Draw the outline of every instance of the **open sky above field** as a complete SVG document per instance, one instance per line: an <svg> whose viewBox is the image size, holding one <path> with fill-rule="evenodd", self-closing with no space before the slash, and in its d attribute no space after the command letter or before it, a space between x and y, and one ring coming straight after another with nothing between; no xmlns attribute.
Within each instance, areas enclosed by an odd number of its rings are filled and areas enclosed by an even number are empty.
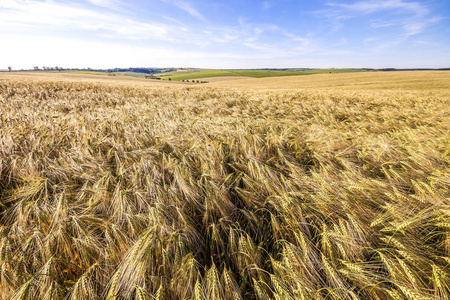
<svg viewBox="0 0 450 300"><path fill-rule="evenodd" d="M326 68L330 67L379 68L389 67L402 68L437 68L450 67L450 2L446 0L413 1L407 0L347 0L343 1L323 0L310 1L296 0L226 1L183 0L0 0L0 70L11 66L15 69L49 66L92 68L135 67L270 68L301 67Z"/></svg>

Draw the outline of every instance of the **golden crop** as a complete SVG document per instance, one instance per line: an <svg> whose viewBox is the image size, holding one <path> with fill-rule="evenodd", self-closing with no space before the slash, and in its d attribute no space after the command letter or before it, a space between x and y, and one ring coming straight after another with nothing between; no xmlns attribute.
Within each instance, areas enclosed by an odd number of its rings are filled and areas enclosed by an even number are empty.
<svg viewBox="0 0 450 300"><path fill-rule="evenodd" d="M216 88L226 82L211 83L210 87L163 83L156 85L143 80L101 79L80 76L60 77L3 75L0 79L0 299L430 299L450 299L450 91L442 78L449 75L437 72L419 83L409 73L395 85L389 77L382 83L370 84L369 74L326 74L285 80L298 82L282 90ZM340 85L347 75L367 79L356 88ZM264 88L280 79L269 78Z"/></svg>

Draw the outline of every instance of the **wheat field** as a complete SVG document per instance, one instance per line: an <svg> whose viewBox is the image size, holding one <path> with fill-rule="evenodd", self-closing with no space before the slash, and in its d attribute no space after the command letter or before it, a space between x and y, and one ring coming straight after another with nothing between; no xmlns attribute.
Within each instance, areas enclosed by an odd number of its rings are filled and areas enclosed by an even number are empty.
<svg viewBox="0 0 450 300"><path fill-rule="evenodd" d="M356 299L450 299L450 72L407 72L398 73L325 74L297 77L222 81L198 86L101 76L0 74L0 299L11 299Z"/></svg>

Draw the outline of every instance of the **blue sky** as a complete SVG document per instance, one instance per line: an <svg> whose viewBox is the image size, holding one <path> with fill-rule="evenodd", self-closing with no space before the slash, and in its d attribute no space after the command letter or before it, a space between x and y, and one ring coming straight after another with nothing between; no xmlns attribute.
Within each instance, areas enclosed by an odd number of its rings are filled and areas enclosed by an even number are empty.
<svg viewBox="0 0 450 300"><path fill-rule="evenodd" d="M0 0L0 70L12 65L13 69L48 66L105 68L122 67L190 67L217 68L356 67L437 68L450 67L450 0L411 1L407 0L348 0L344 1L322 0L305 1L301 0L250 0L77 0Z"/></svg>

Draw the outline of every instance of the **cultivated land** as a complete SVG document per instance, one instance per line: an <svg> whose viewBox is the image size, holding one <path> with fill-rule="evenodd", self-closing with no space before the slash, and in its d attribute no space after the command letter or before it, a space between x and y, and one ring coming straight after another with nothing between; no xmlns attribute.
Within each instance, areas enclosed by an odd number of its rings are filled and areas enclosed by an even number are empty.
<svg viewBox="0 0 450 300"><path fill-rule="evenodd" d="M166 80L170 79L173 80L185 80L198 79L220 77L247 77L254 78L277 77L291 76L306 75L326 73L337 73L360 72L366 72L366 69L322 69L300 70L291 70L286 70L196 70L190 71L172 72L169 74L161 76L161 79Z"/></svg>
<svg viewBox="0 0 450 300"><path fill-rule="evenodd" d="M384 299L450 299L450 72L347 73L220 81L199 85L155 81L136 78L73 74L0 74L0 299Z"/></svg>

